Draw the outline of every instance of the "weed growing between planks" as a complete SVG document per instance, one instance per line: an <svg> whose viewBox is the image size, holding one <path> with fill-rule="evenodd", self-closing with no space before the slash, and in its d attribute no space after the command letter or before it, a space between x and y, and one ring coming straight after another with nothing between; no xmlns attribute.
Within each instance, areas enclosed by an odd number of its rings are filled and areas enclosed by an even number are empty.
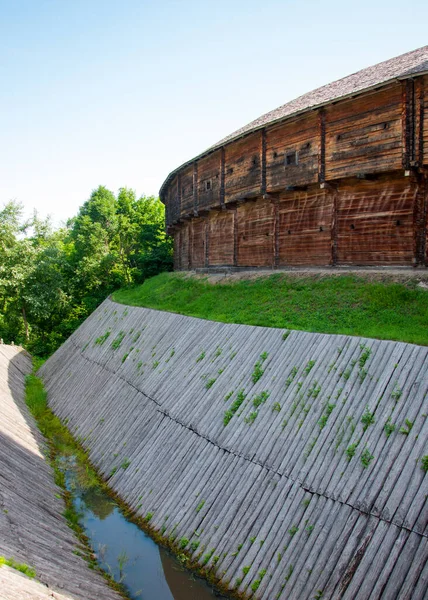
<svg viewBox="0 0 428 600"><path fill-rule="evenodd" d="M247 396L242 388L237 394L236 400L232 403L231 408L224 412L223 423L226 427L234 415L238 410L244 401Z"/></svg>
<svg viewBox="0 0 428 600"><path fill-rule="evenodd" d="M119 348L126 334L122 331L119 332L119 333L113 341L111 345L112 349L115 350Z"/></svg>
<svg viewBox="0 0 428 600"><path fill-rule="evenodd" d="M267 352L263 352L260 356L260 360L256 362L251 376L253 384L256 384L263 375L264 374L263 363L268 357L268 353Z"/></svg>

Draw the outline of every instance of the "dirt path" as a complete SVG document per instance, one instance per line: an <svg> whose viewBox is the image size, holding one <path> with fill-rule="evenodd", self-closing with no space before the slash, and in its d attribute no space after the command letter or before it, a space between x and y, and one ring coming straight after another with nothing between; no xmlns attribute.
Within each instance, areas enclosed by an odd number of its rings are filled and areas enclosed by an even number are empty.
<svg viewBox="0 0 428 600"><path fill-rule="evenodd" d="M388 283L399 283L417 285L422 288L428 290L428 269L423 268L391 267L337 267L333 268L325 267L302 267L300 268L262 269L252 269L235 271L229 268L192 271L185 272L187 276L205 280L212 284L223 283L228 283L243 280L252 280L277 274L282 274L288 277L299 278L309 278L338 277L346 275L355 275L369 281L378 281Z"/></svg>

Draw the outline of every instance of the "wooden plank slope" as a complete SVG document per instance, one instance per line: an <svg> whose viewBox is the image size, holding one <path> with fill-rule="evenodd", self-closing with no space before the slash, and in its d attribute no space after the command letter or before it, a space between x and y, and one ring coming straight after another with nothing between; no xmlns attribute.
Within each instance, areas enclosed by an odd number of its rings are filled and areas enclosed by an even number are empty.
<svg viewBox="0 0 428 600"><path fill-rule="evenodd" d="M66 596L50 589L40 583L25 576L11 568L3 566L0 570L0 598L6 600L46 600L54 598L56 600L71 600L71 596Z"/></svg>
<svg viewBox="0 0 428 600"><path fill-rule="evenodd" d="M217 323L148 309L125 307L107 299L41 369L52 407L89 450L92 459L119 494L158 531L184 545L224 583L255 598L300 600L316 598L377 599L426 599L428 580L428 528L427 477L421 466L421 457L428 454L428 347L345 336L299 332Z"/></svg>
<svg viewBox="0 0 428 600"><path fill-rule="evenodd" d="M54 483L52 470L46 462L43 453L45 448L43 439L26 407L24 400L25 375L31 371L31 361L20 348L0 344L0 555L11 558L35 568L39 584L6 567L0 567L0 598L6 600L42 599L52 597L60 600L67 598L86 600L116 600L120 596L110 589L99 574L89 569L83 559L73 553L77 546L76 539L61 515L65 508L62 498L56 497L60 491Z"/></svg>

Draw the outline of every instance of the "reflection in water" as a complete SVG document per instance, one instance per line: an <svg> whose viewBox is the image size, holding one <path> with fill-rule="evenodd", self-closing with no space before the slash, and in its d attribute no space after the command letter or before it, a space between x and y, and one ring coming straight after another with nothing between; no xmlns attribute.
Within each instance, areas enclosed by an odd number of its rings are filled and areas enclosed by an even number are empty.
<svg viewBox="0 0 428 600"><path fill-rule="evenodd" d="M98 488L91 487L87 490L81 493L81 498L86 506L88 508L101 520L105 519L113 512L115 505L113 501L107 496Z"/></svg>
<svg viewBox="0 0 428 600"><path fill-rule="evenodd" d="M160 554L164 575L175 600L196 600L209 598L212 600L215 594L210 588L199 579L196 578L180 564L169 554L161 549Z"/></svg>
<svg viewBox="0 0 428 600"><path fill-rule="evenodd" d="M77 463L74 456L63 456L58 462L65 474L67 487L72 492L75 508L81 516L80 524L84 529L96 554L99 565L115 579L125 585L131 598L135 600L212 600L215 595L214 591L200 579L196 579L163 549L158 547L153 540L134 524L126 520L116 503L104 493L90 472Z"/></svg>

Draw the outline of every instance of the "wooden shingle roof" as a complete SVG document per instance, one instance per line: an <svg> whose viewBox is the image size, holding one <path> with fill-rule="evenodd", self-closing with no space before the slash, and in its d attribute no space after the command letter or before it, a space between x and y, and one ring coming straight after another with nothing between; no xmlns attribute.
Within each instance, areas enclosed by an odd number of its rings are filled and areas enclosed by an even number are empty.
<svg viewBox="0 0 428 600"><path fill-rule="evenodd" d="M160 192L161 197L165 188L174 175L181 169L192 162L241 137L268 125L310 110L324 106L332 102L383 86L396 80L405 79L428 72L428 45L361 70L355 73L309 92L261 116L222 139L197 156L183 164L169 174L162 186Z"/></svg>
<svg viewBox="0 0 428 600"><path fill-rule="evenodd" d="M247 133L271 123L310 109L321 106L345 97L360 93L379 86L384 85L396 79L404 79L428 71L428 45L423 47L364 69L307 93L265 114L226 137L212 147L211 149L221 146Z"/></svg>

